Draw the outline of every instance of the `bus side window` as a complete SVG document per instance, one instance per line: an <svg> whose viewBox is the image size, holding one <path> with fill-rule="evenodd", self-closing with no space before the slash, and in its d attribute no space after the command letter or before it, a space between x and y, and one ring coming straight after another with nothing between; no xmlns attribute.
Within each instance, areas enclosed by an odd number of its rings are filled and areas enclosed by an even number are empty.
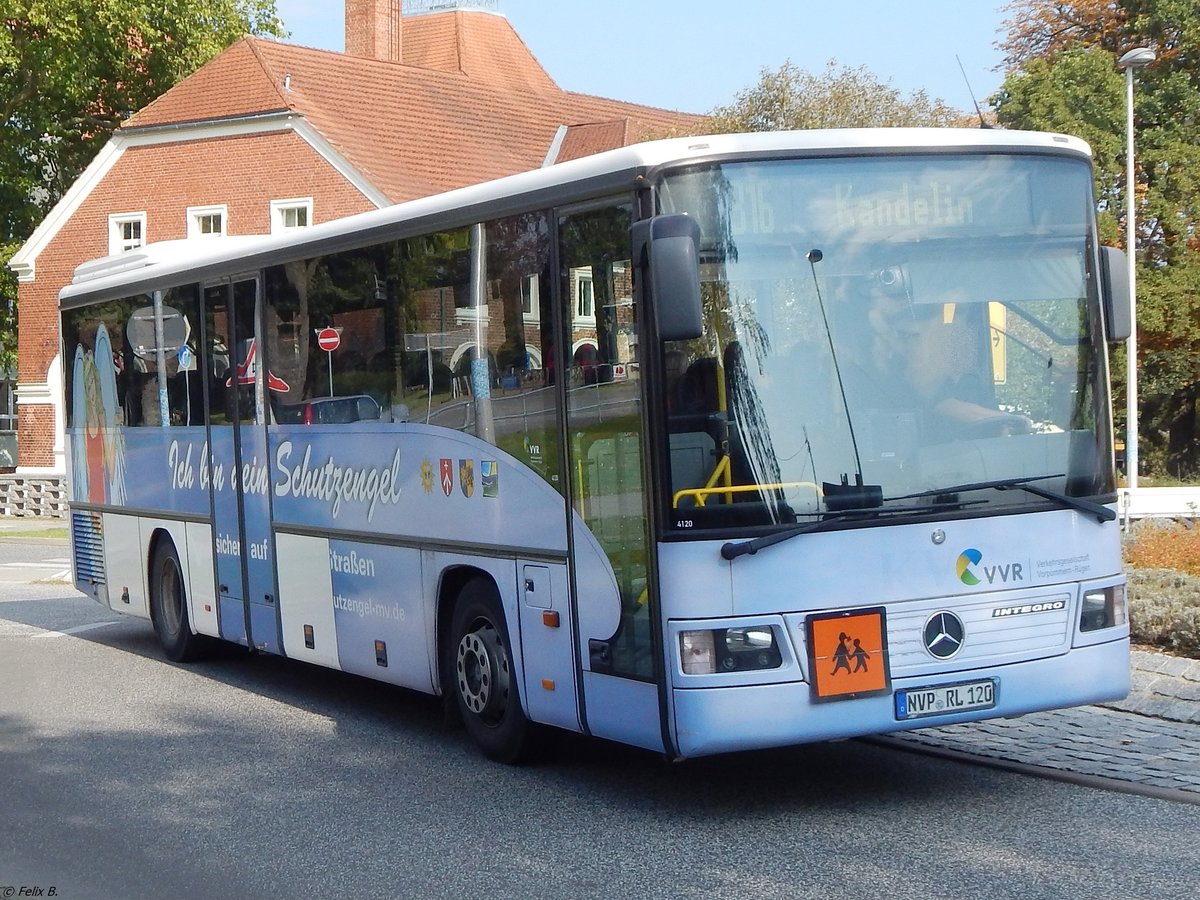
<svg viewBox="0 0 1200 900"><path fill-rule="evenodd" d="M340 425L360 429L390 418L397 392L395 382L396 338L388 324L397 320L395 264L396 244L391 242L268 268L264 282L263 339L266 345L266 390L272 423L282 425Z"/></svg>
<svg viewBox="0 0 1200 900"><path fill-rule="evenodd" d="M487 223L485 230L489 306L485 326L476 333L484 335L492 368L489 401L492 426L491 441L536 472L560 492L564 489L560 475L559 432L551 319L549 261L549 223L545 212L535 212Z"/></svg>
<svg viewBox="0 0 1200 900"><path fill-rule="evenodd" d="M568 450L577 548L592 540L604 553L616 579L622 614L617 632L604 641L610 673L644 679L652 674L652 631L648 603L647 562L650 556L643 463L643 417L637 315L634 307L629 249L630 209L626 206L609 206L564 215L558 224L562 273L560 292L566 342L573 364L566 376ZM577 588L580 606L607 601L599 584L579 584Z"/></svg>

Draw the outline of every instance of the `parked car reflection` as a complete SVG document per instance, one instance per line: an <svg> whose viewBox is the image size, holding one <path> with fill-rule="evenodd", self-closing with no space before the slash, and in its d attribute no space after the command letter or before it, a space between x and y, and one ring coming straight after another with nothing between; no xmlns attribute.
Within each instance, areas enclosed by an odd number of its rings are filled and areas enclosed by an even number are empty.
<svg viewBox="0 0 1200 900"><path fill-rule="evenodd" d="M380 419L382 411L378 402L372 396L360 395L313 398L294 404L279 404L274 409L275 421L280 424L346 424L364 421L375 421Z"/></svg>

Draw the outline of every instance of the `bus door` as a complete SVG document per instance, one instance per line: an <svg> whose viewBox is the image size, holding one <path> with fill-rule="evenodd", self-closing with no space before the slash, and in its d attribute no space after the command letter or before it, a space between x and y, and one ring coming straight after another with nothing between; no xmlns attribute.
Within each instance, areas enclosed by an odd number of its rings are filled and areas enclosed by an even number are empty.
<svg viewBox="0 0 1200 900"><path fill-rule="evenodd" d="M274 573L274 549L270 523L269 472L266 429L272 376L262 363L263 347L260 338L259 278L246 277L205 286L206 321L209 346L209 471L218 590L219 627L223 638L272 653L282 653Z"/></svg>
<svg viewBox="0 0 1200 900"><path fill-rule="evenodd" d="M629 257L631 213L628 205L607 205L566 213L559 220L565 368L567 454L572 512L572 576L580 633L586 719L589 733L663 751L658 626L648 576L651 551L643 460L643 409L638 358L638 332L633 297L633 269Z"/></svg>

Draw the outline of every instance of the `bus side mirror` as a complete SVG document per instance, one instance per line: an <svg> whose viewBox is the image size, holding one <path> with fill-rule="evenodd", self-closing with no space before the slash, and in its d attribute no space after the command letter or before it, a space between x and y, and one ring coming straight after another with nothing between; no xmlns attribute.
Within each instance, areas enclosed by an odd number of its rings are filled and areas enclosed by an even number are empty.
<svg viewBox="0 0 1200 900"><path fill-rule="evenodd" d="M1105 246L1101 248L1101 294L1108 333L1107 337L1110 342L1122 342L1129 338L1133 328L1132 315L1132 306L1128 283L1129 263L1125 253L1119 249Z"/></svg>
<svg viewBox="0 0 1200 900"><path fill-rule="evenodd" d="M701 234L699 226L694 220L683 214L657 216L635 224L632 229L634 259L640 260L647 288L643 296L648 294L656 321L659 338L664 341L688 340L700 337L703 332L703 322L699 275L699 249Z"/></svg>

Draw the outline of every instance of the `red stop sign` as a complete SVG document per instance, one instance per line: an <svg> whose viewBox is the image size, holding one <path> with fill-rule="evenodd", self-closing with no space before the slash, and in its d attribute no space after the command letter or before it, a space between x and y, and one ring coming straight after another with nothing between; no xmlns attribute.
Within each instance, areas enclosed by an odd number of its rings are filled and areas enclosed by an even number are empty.
<svg viewBox="0 0 1200 900"><path fill-rule="evenodd" d="M340 334L335 328L327 327L320 330L317 335L317 342L319 347L327 352L331 352L337 349L340 344Z"/></svg>

